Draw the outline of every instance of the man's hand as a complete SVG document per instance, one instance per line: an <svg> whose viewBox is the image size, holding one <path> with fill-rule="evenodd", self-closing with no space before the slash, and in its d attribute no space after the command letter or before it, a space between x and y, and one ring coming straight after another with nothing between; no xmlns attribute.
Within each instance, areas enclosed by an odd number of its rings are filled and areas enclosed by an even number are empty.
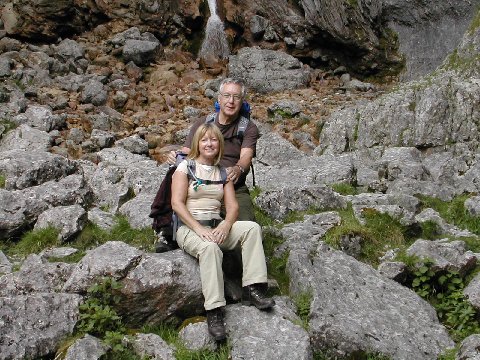
<svg viewBox="0 0 480 360"><path fill-rule="evenodd" d="M234 167L230 167L226 168L227 176L227 180L231 181L235 184L238 180L240 176L242 173L239 167L237 166L232 166Z"/></svg>
<svg viewBox="0 0 480 360"><path fill-rule="evenodd" d="M170 164L172 164L170 165L175 164L176 160L176 152L174 151L170 151L167 156L166 163Z"/></svg>

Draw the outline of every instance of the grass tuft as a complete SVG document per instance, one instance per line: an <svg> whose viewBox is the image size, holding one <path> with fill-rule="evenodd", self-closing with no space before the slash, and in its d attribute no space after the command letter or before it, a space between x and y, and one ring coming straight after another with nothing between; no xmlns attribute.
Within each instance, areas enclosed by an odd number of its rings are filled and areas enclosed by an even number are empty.
<svg viewBox="0 0 480 360"><path fill-rule="evenodd" d="M8 255L12 256L16 256L25 257L31 254L37 254L46 249L56 247L62 244L58 238L59 232L56 228L50 226L44 229L32 230L25 233L19 242L12 246L7 249Z"/></svg>

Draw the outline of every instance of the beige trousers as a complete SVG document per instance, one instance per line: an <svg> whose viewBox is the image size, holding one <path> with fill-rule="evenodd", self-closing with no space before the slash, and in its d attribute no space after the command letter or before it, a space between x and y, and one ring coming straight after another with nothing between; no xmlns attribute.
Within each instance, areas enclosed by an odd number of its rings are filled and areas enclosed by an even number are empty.
<svg viewBox="0 0 480 360"><path fill-rule="evenodd" d="M234 250L237 246L241 248L243 272L242 279L242 286L246 286L258 283L263 283L267 282L267 271L262 241L261 227L257 223L249 221L238 221L234 223L228 236L222 244L218 244L202 240L197 234L185 225L181 226L177 231L177 242L182 249L199 260L202 287L202 291L205 299L204 306L206 310L211 310L218 307L226 305L224 293L224 284L222 267L223 255L222 250Z"/></svg>

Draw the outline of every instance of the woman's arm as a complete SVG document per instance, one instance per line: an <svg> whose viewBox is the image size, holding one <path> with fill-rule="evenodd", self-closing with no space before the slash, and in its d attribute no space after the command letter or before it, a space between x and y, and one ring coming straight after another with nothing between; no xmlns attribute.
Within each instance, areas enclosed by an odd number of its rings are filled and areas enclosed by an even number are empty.
<svg viewBox="0 0 480 360"><path fill-rule="evenodd" d="M196 220L195 220L186 207L186 202L189 183L187 174L176 170L172 178L172 192L171 203L173 211L175 212L182 222L196 233L202 238L208 241L217 241L217 236L213 234L212 230L203 226Z"/></svg>

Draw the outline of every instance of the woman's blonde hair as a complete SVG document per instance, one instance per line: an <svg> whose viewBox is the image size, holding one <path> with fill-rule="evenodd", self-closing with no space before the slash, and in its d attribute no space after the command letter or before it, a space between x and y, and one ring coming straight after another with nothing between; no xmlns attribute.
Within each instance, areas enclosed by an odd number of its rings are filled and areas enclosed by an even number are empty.
<svg viewBox="0 0 480 360"><path fill-rule="evenodd" d="M199 126L194 135L192 141L192 146L187 158L191 159L195 159L199 157L200 153L199 148L199 143L205 134L209 133L217 138L219 142L219 151L217 155L214 160L214 165L218 165L220 161L223 156L224 150L224 138L219 128L212 122L208 123L205 123Z"/></svg>

